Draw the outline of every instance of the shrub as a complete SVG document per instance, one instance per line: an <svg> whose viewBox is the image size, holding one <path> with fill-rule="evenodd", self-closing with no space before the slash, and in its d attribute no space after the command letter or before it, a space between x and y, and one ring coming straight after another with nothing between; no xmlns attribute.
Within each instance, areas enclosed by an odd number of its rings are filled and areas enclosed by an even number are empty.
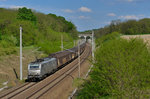
<svg viewBox="0 0 150 99"><path fill-rule="evenodd" d="M138 39L132 39L128 41L123 39L114 39L107 42L105 42L101 47L96 50L94 68L93 68L91 73L90 74L90 80L84 83L83 87L80 91L77 98L87 99L96 98L125 98L129 99L130 98L139 98L143 99L148 98L150 97L150 94L148 94L150 87L149 82L150 84L150 54L146 45L142 40Z"/></svg>
<svg viewBox="0 0 150 99"><path fill-rule="evenodd" d="M12 45L12 43L2 40L1 42L0 40L0 56L5 55L13 54L17 52L16 48L14 48L16 47Z"/></svg>
<svg viewBox="0 0 150 99"><path fill-rule="evenodd" d="M117 32L113 32L113 33L103 36L100 38L96 40L96 45L98 46L105 43L106 42L110 40L112 40L120 37L120 34Z"/></svg>
<svg viewBox="0 0 150 99"><path fill-rule="evenodd" d="M39 49L42 51L44 51L44 53L49 54L62 50L60 48L60 42L52 42L46 41L42 43L39 43L38 46L42 48Z"/></svg>
<svg viewBox="0 0 150 99"><path fill-rule="evenodd" d="M16 37L15 37L12 35L6 35L2 36L2 41L0 42L6 41L4 42L9 42L10 45L15 46L17 45L17 41Z"/></svg>

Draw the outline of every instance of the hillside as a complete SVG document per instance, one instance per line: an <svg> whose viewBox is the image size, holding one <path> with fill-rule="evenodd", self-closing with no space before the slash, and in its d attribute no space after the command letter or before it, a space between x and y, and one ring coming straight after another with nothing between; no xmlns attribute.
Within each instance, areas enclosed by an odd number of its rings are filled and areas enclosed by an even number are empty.
<svg viewBox="0 0 150 99"><path fill-rule="evenodd" d="M77 36L77 31L75 25L68 21L63 17L61 16L57 16L54 14L50 14L46 15L42 13L36 12L32 12L32 10L24 7L25 8L20 8L19 10L15 10L9 9L0 8L0 46L2 51L1 51L0 55L9 54L16 52L15 47L18 46L19 46L19 26L21 25L23 28L23 46L32 46L32 45L36 46L41 47L40 51L41 50L48 54L51 53L61 50L60 49L61 34L62 36L63 34L64 42L73 42L73 38L74 40ZM52 46L53 46L53 48L49 48ZM47 47L44 46L47 45ZM12 49L14 50L9 50Z"/></svg>
<svg viewBox="0 0 150 99"><path fill-rule="evenodd" d="M73 47L73 42L77 37L77 32L76 28L74 24L66 20L64 17L55 15L56 14L46 14L48 15L39 12L33 11L30 9L25 8L21 8L17 10L0 8L0 89L3 85L1 84L6 81L8 81L8 86L14 86L21 82L16 78L15 73L13 70L14 68L19 77L19 47L20 41L19 26L21 25L23 29L23 77L26 77L27 73L27 69L28 63L29 63L34 60L35 60L35 57L39 57L38 58L47 56L48 54L56 52L61 50L60 45L61 47L61 36L63 36L64 49L65 48L69 48Z"/></svg>

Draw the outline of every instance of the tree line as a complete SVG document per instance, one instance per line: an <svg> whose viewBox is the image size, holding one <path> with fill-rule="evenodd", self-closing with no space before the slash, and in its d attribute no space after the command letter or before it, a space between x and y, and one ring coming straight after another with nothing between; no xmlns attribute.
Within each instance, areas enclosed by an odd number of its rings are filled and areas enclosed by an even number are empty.
<svg viewBox="0 0 150 99"><path fill-rule="evenodd" d="M150 34L150 18L143 18L145 19L135 20L131 20L123 21L123 22L120 20L114 20L110 23L111 24L99 29L95 29L94 32L95 30L95 34L97 38L102 37L100 36L105 35L113 32L117 32L121 34L129 35L144 34Z"/></svg>
<svg viewBox="0 0 150 99"><path fill-rule="evenodd" d="M21 8L20 8L17 10L1 8L0 9L0 51L1 49L0 55L6 54L7 53L9 54L16 51L14 50L12 51L13 47L15 50L15 47L19 46L19 26L21 25L23 28L23 46L30 46L32 45L37 46L42 48L40 49L46 53L52 53L60 50L60 39L62 34L64 37L64 43L68 41L72 41L77 38L77 33L76 26L71 22L66 20L64 17L55 15L56 14L44 14L39 12L33 11L32 10L25 7ZM51 46L54 46L52 49ZM47 47L44 46L47 45ZM8 49L8 51L5 50Z"/></svg>

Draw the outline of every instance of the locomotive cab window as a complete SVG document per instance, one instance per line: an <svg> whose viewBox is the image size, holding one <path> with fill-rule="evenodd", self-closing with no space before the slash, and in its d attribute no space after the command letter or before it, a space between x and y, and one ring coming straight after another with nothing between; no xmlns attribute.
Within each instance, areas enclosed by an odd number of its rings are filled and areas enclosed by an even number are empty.
<svg viewBox="0 0 150 99"><path fill-rule="evenodd" d="M30 65L30 69L39 69L39 66L37 65Z"/></svg>

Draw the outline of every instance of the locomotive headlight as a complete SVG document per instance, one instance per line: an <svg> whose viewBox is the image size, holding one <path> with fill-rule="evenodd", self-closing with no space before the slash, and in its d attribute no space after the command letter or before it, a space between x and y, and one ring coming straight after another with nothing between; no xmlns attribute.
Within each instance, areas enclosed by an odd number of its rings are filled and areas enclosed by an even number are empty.
<svg viewBox="0 0 150 99"><path fill-rule="evenodd" d="M40 70L37 70L36 73L38 75L40 75Z"/></svg>

